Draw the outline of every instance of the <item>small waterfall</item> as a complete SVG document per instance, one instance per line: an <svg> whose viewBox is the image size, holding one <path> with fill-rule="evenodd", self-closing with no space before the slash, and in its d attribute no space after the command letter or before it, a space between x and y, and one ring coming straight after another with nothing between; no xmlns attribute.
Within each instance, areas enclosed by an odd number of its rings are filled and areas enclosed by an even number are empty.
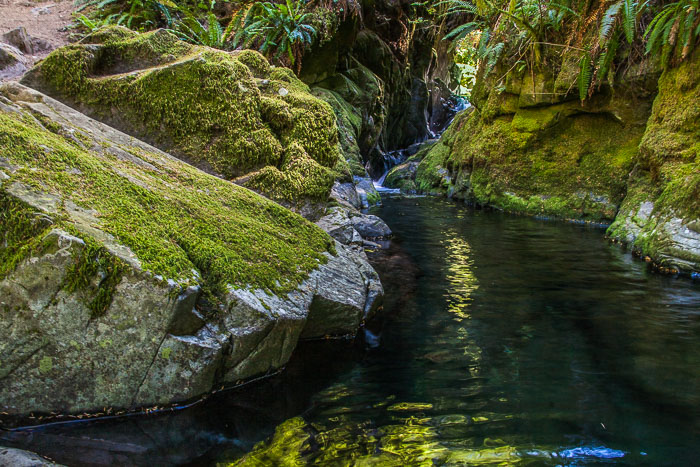
<svg viewBox="0 0 700 467"><path fill-rule="evenodd" d="M375 188L378 192L389 193L400 193L400 189L394 189L388 188L383 186L386 177L391 170L390 168L377 180L373 180L373 184Z"/></svg>

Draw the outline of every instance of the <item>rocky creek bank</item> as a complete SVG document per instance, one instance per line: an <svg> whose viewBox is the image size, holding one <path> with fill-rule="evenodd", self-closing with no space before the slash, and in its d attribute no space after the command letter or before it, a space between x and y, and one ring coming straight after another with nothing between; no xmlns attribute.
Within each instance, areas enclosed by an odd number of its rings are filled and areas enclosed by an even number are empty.
<svg viewBox="0 0 700 467"><path fill-rule="evenodd" d="M326 216L326 202L334 185L345 184L344 209L356 220L347 224L366 235L391 233L380 220L361 214L363 189L356 190L337 145L337 129L331 107L307 93L307 88L286 69L274 69L254 51L229 54L182 43L162 32L139 35L117 28L52 53L22 81L52 94L72 107L24 85L9 83L0 88L0 324L0 398L4 414L12 416L126 409L184 401L283 368L300 339L351 334L382 305L383 288L353 232L348 242L337 241L314 224L267 197L316 221ZM192 79L211 84L211 99L198 87L197 96L186 94ZM178 103L155 95L167 81L170 95L191 100ZM90 116L127 130L128 135Z"/></svg>

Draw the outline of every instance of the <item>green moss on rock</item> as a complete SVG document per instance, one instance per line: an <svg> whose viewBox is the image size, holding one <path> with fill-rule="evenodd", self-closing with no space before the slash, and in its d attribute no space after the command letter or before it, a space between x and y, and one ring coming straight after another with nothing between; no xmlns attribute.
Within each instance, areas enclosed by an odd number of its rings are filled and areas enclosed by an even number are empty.
<svg viewBox="0 0 700 467"><path fill-rule="evenodd" d="M659 80L659 89L636 160L637 166L631 176L627 196L615 221L608 231L608 235L626 243L641 254L649 256L661 266L672 270L691 271L700 271L700 252L696 246L700 239L698 224L700 213L700 53L696 51L694 55L677 67L665 70Z"/></svg>
<svg viewBox="0 0 700 467"><path fill-rule="evenodd" d="M487 120L477 111L456 121L432 150L418 168L417 183L424 192L436 190L448 193L461 193L479 203L513 212L600 221L612 220L625 193L625 185L644 130L641 126L624 125L605 112L597 113L578 113L571 103L550 106L520 109L513 115L503 115Z"/></svg>
<svg viewBox="0 0 700 467"><path fill-rule="evenodd" d="M338 160L338 136L335 116L329 105L311 95L307 86L296 78L291 70L271 67L263 56L253 51L229 53L185 43L169 32L161 30L145 34L122 33L118 27L90 36L83 43L64 47L53 52L24 79L24 83L59 98L95 118L143 139L199 167L230 179L266 168L284 172L284 156L291 143L299 144L314 162L331 170ZM325 185L326 197L332 185L332 180Z"/></svg>
<svg viewBox="0 0 700 467"><path fill-rule="evenodd" d="M0 191L0 280L6 277L23 260L40 249L42 237L51 229L51 219L39 213L21 201Z"/></svg>
<svg viewBox="0 0 700 467"><path fill-rule="evenodd" d="M86 245L71 271L65 287L82 290L95 316L104 311L124 269L103 247L105 235L126 248L143 269L184 286L198 284L214 295L224 292L230 287L261 289L280 294L290 291L321 263L327 262L324 252L333 251L331 239L319 228L286 209L246 189L204 173L163 153L143 149L146 145L117 146L107 143L93 144L86 149L78 139L66 136L81 132L77 127L57 134L47 129L26 112L21 114L0 109L0 159L14 168L0 188L0 234L4 240L0 252L0 266L3 277L38 246L48 228L67 230L85 241ZM9 187L22 187L29 192L42 193L54 200L50 217L19 201ZM300 154L302 145L294 144Z"/></svg>

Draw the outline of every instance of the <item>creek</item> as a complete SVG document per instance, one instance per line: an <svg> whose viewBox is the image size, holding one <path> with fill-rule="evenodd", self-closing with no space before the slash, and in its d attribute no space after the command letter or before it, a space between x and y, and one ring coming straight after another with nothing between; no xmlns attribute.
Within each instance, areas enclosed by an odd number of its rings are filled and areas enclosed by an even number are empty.
<svg viewBox="0 0 700 467"><path fill-rule="evenodd" d="M9 434L16 446L35 451L70 465L132 464L137 465L207 465L236 460L273 433L277 425L293 417L303 417L313 438L300 459L325 465L351 465L352 458L383 465L449 464L490 465L494 463L540 465L696 465L700 434L700 282L656 274L646 264L605 240L601 227L542 220L474 209L445 200L384 195L384 205L371 211L384 219L396 234L383 250L369 253L386 289L385 305L379 319L369 324L355 340L328 340L302 343L284 373L239 389L219 393L193 408L173 413L57 426Z"/></svg>

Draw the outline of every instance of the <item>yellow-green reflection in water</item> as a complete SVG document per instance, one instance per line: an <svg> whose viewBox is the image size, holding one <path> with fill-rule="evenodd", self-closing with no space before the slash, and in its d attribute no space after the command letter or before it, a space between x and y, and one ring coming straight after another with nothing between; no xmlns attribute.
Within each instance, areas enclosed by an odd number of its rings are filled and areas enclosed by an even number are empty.
<svg viewBox="0 0 700 467"><path fill-rule="evenodd" d="M444 234L443 245L445 249L445 277L447 284L445 295L447 302L448 311L454 314L457 320L463 320L470 319L469 307L472 300L471 296L478 288L478 282L474 270L474 263L471 257L471 248L468 242L453 229L448 229Z"/></svg>
<svg viewBox="0 0 700 467"><path fill-rule="evenodd" d="M420 419L413 417L405 419L400 423L373 428L370 423L360 424L341 423L331 428L315 424L308 424L300 417L295 417L278 426L274 435L270 440L259 443L252 452L234 463L221 465L250 466L291 466L314 465L373 466L418 466L449 465L514 465L523 461L514 447L508 445L502 440L485 439L481 447L457 449L448 449L438 441L438 433L430 418Z"/></svg>

